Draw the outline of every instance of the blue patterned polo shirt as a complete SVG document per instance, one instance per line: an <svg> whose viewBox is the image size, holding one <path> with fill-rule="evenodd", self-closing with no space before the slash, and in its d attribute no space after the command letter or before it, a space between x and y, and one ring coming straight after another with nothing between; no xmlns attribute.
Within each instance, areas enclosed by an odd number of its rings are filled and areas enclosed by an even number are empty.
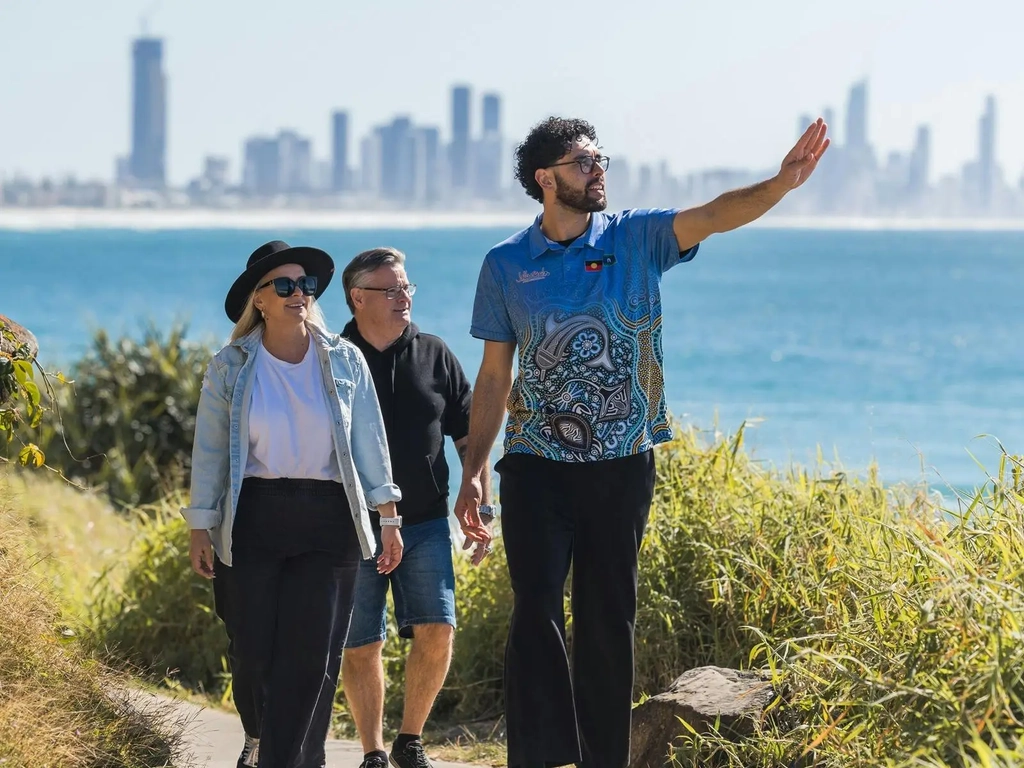
<svg viewBox="0 0 1024 768"><path fill-rule="evenodd" d="M571 463L619 458L646 451L672 437L667 417L662 362L660 280L665 270L695 257L697 246L681 254L672 228L677 209L644 209L613 214L593 213L589 229L566 248L545 238L539 215L532 225L491 249L484 260L478 282L471 328L472 335L483 340L518 343L518 372L510 395L504 447L506 453L526 453Z"/></svg>

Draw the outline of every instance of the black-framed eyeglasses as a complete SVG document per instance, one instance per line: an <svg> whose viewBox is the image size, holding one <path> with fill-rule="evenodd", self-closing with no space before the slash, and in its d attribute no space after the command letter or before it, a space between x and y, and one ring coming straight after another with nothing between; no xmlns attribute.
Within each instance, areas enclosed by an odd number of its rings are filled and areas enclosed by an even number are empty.
<svg viewBox="0 0 1024 768"><path fill-rule="evenodd" d="M360 287L364 290L374 291L383 293L386 299L391 300L395 300L401 292L405 292L410 298L415 294L417 286L414 284L410 284L399 285L386 288Z"/></svg>
<svg viewBox="0 0 1024 768"><path fill-rule="evenodd" d="M593 172L595 164L600 166L606 172L610 163L610 157L601 155L594 156L588 155L586 156L563 162L553 164L547 167L552 167L568 165L575 163L579 165L581 172L585 174L589 174Z"/></svg>
<svg viewBox="0 0 1024 768"><path fill-rule="evenodd" d="M313 275L305 275L300 277L296 280L289 277L277 277L257 286L256 291L260 290L273 284L276 294L280 297L284 298L292 296L297 286L304 296L310 296L315 295L317 287L317 277Z"/></svg>

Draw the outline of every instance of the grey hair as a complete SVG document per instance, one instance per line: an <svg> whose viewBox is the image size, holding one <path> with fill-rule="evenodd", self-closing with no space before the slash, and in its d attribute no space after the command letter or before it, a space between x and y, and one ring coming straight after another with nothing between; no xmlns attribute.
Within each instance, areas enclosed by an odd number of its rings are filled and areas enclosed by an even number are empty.
<svg viewBox="0 0 1024 768"><path fill-rule="evenodd" d="M404 253L394 247L378 247L361 252L353 258L344 270L342 277L346 303L354 315L355 309L351 294L353 288L361 287L365 276L384 266L398 265L404 267L406 257Z"/></svg>

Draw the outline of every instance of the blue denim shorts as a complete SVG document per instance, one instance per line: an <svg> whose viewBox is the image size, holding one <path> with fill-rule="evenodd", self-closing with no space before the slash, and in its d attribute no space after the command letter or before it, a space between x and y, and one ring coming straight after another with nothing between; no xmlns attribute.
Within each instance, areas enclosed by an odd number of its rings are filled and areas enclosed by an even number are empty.
<svg viewBox="0 0 1024 768"><path fill-rule="evenodd" d="M448 624L455 627L455 580L452 556L452 541L448 518L442 518L404 527L401 531L404 544L403 556L399 566L389 575L378 574L376 558L361 560L355 583L355 605L345 647L353 648L385 640L387 625L387 592L390 585L395 606L395 615L400 637L411 638L416 624ZM378 553L381 547L379 530L375 533Z"/></svg>

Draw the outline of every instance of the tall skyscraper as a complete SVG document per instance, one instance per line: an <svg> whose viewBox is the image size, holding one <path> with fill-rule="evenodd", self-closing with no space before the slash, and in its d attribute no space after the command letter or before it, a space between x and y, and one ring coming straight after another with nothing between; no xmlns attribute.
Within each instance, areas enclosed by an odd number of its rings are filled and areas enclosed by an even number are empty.
<svg viewBox="0 0 1024 768"><path fill-rule="evenodd" d="M412 133L413 153L413 197L416 202L422 204L432 204L438 201L440 193L440 130L435 127L416 127Z"/></svg>
<svg viewBox="0 0 1024 768"><path fill-rule="evenodd" d="M285 193L302 194L313 190L313 166L311 141L291 130L283 130L275 137L252 137L245 142L243 173L243 187L251 194L265 196Z"/></svg>
<svg viewBox="0 0 1024 768"><path fill-rule="evenodd" d="M332 143L331 188L333 192L342 192L348 190L350 186L349 179L348 152L349 128L348 113L344 111L335 111L332 116Z"/></svg>
<svg viewBox="0 0 1024 768"><path fill-rule="evenodd" d="M802 136L813 120L811 116L807 114L802 114L798 120L796 135L798 138Z"/></svg>
<svg viewBox="0 0 1024 768"><path fill-rule="evenodd" d="M491 93L483 96L482 124L484 134L493 133L500 133L500 95Z"/></svg>
<svg viewBox="0 0 1024 768"><path fill-rule="evenodd" d="M474 181L474 189L477 196L489 199L497 199L501 194L503 163L503 141L500 128L500 96L492 93L484 95L482 103L482 121L483 129L480 139L476 142L472 165Z"/></svg>
<svg viewBox="0 0 1024 768"><path fill-rule="evenodd" d="M930 171L930 148L931 142L930 127L923 125L918 127L917 136L910 160L908 179L908 192L913 196L919 196L927 189Z"/></svg>
<svg viewBox="0 0 1024 768"><path fill-rule="evenodd" d="M165 165L166 143L166 81L162 66L163 40L154 38L138 38L133 43L132 111L132 143L129 161L129 172L132 182L139 186L150 188L163 188L166 184Z"/></svg>
<svg viewBox="0 0 1024 768"><path fill-rule="evenodd" d="M410 200L414 194L415 181L413 177L414 154L415 150L412 120L406 116L400 116L393 119L391 123L375 128L375 133L380 137L381 196L392 200Z"/></svg>
<svg viewBox="0 0 1024 768"><path fill-rule="evenodd" d="M867 81L861 81L850 88L847 113L845 145L852 149L866 149L868 145L867 130Z"/></svg>
<svg viewBox="0 0 1024 768"><path fill-rule="evenodd" d="M451 182L453 190L460 191L468 189L470 181L470 161L471 153L470 130L470 90L468 86L455 86L452 90L452 139L450 149L450 160Z"/></svg>
<svg viewBox="0 0 1024 768"><path fill-rule="evenodd" d="M835 115L834 110L830 107L823 108L822 116L829 129L829 134L834 136L838 127L835 121Z"/></svg>
<svg viewBox="0 0 1024 768"><path fill-rule="evenodd" d="M313 166L311 141L299 135L293 131L281 131L277 139L278 151L280 160L279 173L279 190L288 193L307 193L311 191L313 184Z"/></svg>
<svg viewBox="0 0 1024 768"><path fill-rule="evenodd" d="M242 181L243 187L249 194L263 196L276 194L281 191L279 184L281 166L279 148L277 140L273 138L263 137L252 137L245 142Z"/></svg>
<svg viewBox="0 0 1024 768"><path fill-rule="evenodd" d="M991 207L997 173L995 155L995 138L996 104L993 96L987 96L985 111L980 119L979 125L978 164L978 182L979 204L983 210L987 210Z"/></svg>

